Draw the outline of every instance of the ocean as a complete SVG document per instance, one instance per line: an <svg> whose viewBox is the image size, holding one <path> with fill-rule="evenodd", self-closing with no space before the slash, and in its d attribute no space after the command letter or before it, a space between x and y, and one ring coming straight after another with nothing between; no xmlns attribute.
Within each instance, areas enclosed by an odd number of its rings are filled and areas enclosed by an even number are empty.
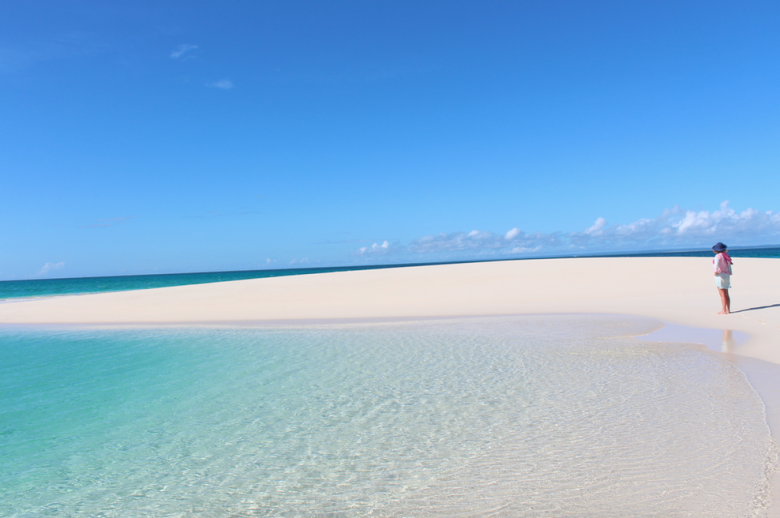
<svg viewBox="0 0 780 518"><path fill-rule="evenodd" d="M778 453L766 423L762 401L736 366L692 344L642 342L631 337L660 328L661 322L631 317L561 315L446 319L412 322L291 327L5 327L0 339L0 515L11 517L98 517L413 516L602 517L763 516L769 503L769 478Z"/></svg>

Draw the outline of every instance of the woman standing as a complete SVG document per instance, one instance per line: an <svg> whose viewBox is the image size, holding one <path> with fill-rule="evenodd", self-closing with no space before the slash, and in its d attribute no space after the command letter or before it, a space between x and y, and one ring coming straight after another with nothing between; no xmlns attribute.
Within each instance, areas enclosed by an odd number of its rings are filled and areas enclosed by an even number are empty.
<svg viewBox="0 0 780 518"><path fill-rule="evenodd" d="M722 310L717 314L730 314L730 298L728 290L731 287L730 282L730 277L732 273L732 260L727 252L727 246L719 242L711 248L716 255L713 261L716 288L718 288L722 304Z"/></svg>

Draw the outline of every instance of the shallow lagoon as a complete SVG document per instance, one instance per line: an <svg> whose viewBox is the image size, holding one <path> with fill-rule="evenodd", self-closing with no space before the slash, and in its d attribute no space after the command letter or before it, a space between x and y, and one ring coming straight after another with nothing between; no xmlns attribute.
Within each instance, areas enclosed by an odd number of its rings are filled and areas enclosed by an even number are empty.
<svg viewBox="0 0 780 518"><path fill-rule="evenodd" d="M776 454L758 395L734 365L693 345L640 342L630 337L661 326L653 320L608 316L523 316L374 324L351 324L289 328L244 327L115 329L2 329L0 348L0 515L17 516L608 516L762 516L769 501L768 479Z"/></svg>

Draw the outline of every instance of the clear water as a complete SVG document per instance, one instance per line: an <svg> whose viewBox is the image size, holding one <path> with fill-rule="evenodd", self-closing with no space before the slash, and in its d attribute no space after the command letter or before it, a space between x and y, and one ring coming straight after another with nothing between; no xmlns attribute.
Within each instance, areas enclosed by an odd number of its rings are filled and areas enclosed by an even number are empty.
<svg viewBox="0 0 780 518"><path fill-rule="evenodd" d="M22 280L18 281L0 281L0 300L6 300L50 296L157 288L185 285L306 274L416 266L412 264L395 265L358 266L344 267L297 269L191 273L79 278ZM628 257L626 256L645 257L667 256L711 257L713 253L709 250L695 250L683 252L654 252L634 254L606 254L602 256ZM745 257L780 258L780 248L769 248L737 249L729 251L734 258ZM444 263L427 263L431 264L446 264Z"/></svg>
<svg viewBox="0 0 780 518"><path fill-rule="evenodd" d="M0 329L0 516L22 517L424 516L591 517L762 516L769 501L768 478L777 453L765 421L762 402L737 368L697 346L640 342L628 336L660 327L654 320L599 316L525 316L388 324L288 328Z"/></svg>

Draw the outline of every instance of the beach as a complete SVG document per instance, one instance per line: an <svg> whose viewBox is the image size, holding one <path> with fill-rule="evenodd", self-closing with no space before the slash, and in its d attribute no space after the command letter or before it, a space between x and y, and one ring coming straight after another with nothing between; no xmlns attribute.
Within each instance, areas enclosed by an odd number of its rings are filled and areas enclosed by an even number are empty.
<svg viewBox="0 0 780 518"><path fill-rule="evenodd" d="M438 265L248 280L14 302L0 305L0 324L179 324L255 322L278 323L500 315L580 313L618 314L643 316L686 326L746 332L752 337L739 350L740 355L780 364L780 259L739 258L735 267L732 316L717 315L719 304L709 259L698 258L568 258Z"/></svg>
<svg viewBox="0 0 780 518"><path fill-rule="evenodd" d="M552 315L565 326L587 325L592 321L610 322L609 316L592 319L588 315L644 317L671 324L672 334L663 341L697 341L696 329L746 333L748 339L713 355L729 362L744 370L766 406L766 419L776 441L780 427L780 399L775 367L780 363L780 280L778 259L741 258L736 261L732 295L732 316L716 315L720 305L712 277L710 261L705 258L640 257L524 260L408 267L246 280L133 291L24 300L0 304L0 323L11 329L44 328L173 329L261 327L267 329L335 329L338 334L339 325L365 325L404 324L425 334L427 326L444 326L455 317L470 317L488 330L493 317ZM622 373L612 364L616 383L632 384L630 372ZM498 449L505 455L519 455L520 443ZM698 389L687 385L684 371L673 381L690 392ZM472 440L462 423L451 428L467 434L453 443ZM621 355L608 350L603 358L605 367ZM460 476L477 481L479 470L458 472ZM662 376L675 369L649 363ZM460 391L456 376L445 393ZM415 352L398 354L399 370L402 362ZM620 398L620 386L613 387L609 397ZM601 360L595 357L586 359L597 369ZM778 516L777 504L769 508L769 516ZM778 495L778 480L773 478L773 495ZM583 334L593 337L603 332L590 330ZM649 324L633 324L628 328L643 329ZM465 391L462 404L469 404L470 394ZM709 392L719 388L712 379ZM479 481L490 489L491 479ZM405 347L403 339L391 348ZM648 433L647 427L629 433ZM384 386L399 382L388 378ZM360 346L351 349L359 357ZM691 415L703 407L690 408ZM690 381L698 377L690 371ZM698 419L707 420L706 412Z"/></svg>

